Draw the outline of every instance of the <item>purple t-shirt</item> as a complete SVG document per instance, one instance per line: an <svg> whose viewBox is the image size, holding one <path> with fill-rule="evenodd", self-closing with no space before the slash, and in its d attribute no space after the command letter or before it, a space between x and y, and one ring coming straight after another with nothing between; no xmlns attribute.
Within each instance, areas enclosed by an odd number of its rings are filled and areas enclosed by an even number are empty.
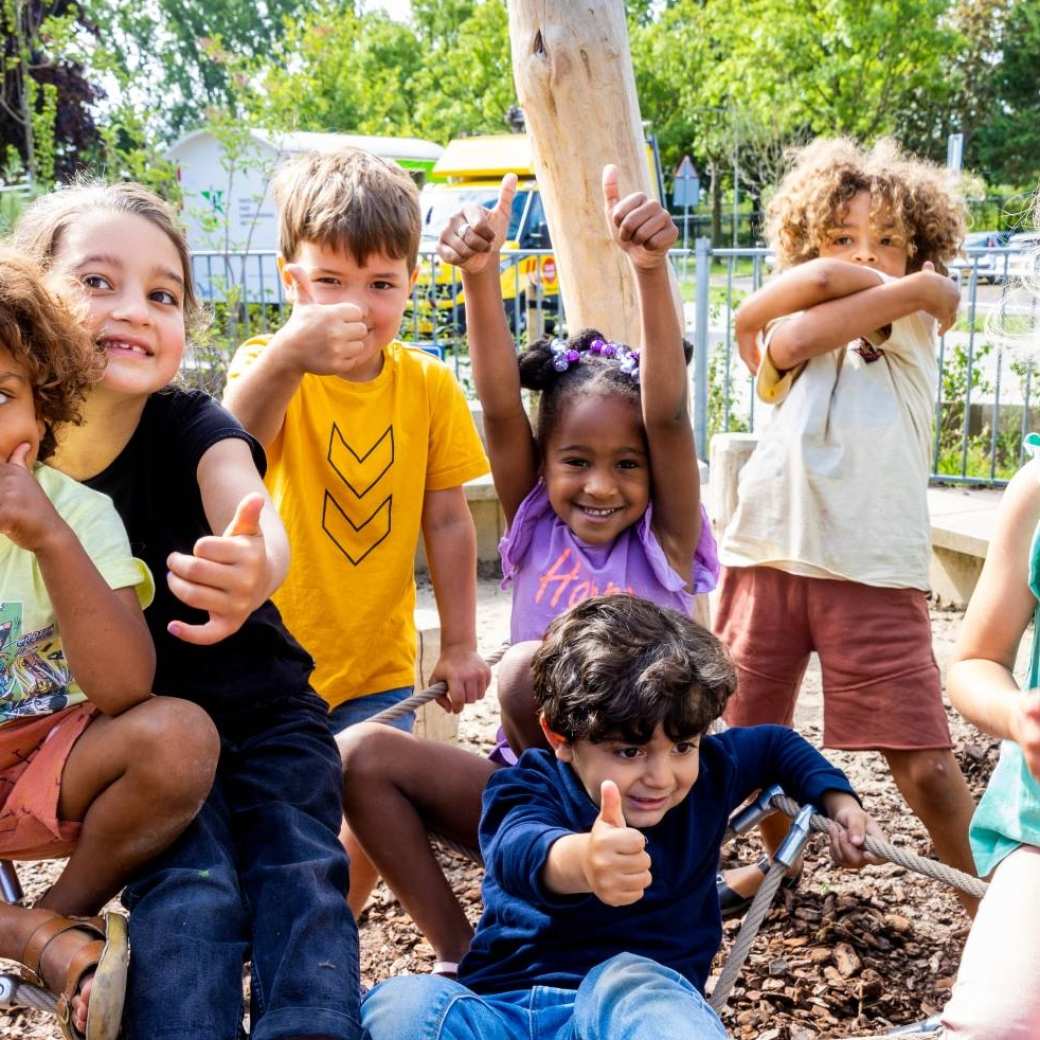
<svg viewBox="0 0 1040 1040"><path fill-rule="evenodd" d="M652 510L650 504L639 521L623 531L610 545L590 545L579 540L552 509L544 482L540 480L521 504L499 547L504 574L503 587L512 587L511 643L541 638L552 619L588 597L626 592L690 615L695 599L684 587L689 580L695 594L710 592L718 582L719 566L716 544L705 509L701 507L702 529L689 578L674 571L651 528Z"/></svg>

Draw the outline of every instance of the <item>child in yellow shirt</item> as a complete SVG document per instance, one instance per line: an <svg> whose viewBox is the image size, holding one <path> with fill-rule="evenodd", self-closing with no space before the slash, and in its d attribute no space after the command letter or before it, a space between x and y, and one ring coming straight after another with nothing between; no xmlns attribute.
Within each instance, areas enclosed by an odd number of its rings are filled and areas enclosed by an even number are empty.
<svg viewBox="0 0 1040 1040"><path fill-rule="evenodd" d="M232 362L224 403L265 446L270 461L266 481L288 531L293 553L291 572L274 599L288 627L316 659L312 684L330 706L330 726L337 733L411 694L415 661L413 552L422 532L441 619L441 654L431 678L448 682L448 706L454 711L484 695L491 675L475 651L476 539L462 484L487 472L488 464L461 390L445 364L396 340L415 277L421 222L416 185L401 168L355 148L302 155L284 165L274 179L280 224L279 270L294 311L278 333L247 341ZM353 862L350 904L359 913L375 877L357 845L346 838Z"/></svg>

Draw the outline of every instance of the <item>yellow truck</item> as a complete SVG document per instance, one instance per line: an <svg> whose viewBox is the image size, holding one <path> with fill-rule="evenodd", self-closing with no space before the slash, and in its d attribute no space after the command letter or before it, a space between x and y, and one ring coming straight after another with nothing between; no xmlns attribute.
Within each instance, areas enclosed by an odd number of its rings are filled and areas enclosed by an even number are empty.
<svg viewBox="0 0 1040 1040"><path fill-rule="evenodd" d="M489 208L496 204L501 177L511 171L519 177L510 226L501 259L502 292L511 329L518 335L527 325L529 311L551 325L558 310L559 286L554 258L551 254L529 255L525 251L550 249L550 239L540 192L535 181L529 140L523 133L459 138L451 141L436 164L421 195L422 233L420 267L415 296L417 310L405 324L425 339L436 330L439 336L465 331L464 296L460 278L452 267L432 259L439 235L451 216L466 204L476 203Z"/></svg>
<svg viewBox="0 0 1040 1040"><path fill-rule="evenodd" d="M457 271L434 258L438 237L452 216L464 205L474 202L489 208L496 204L502 175L515 172L519 179L509 230L500 261L501 288L510 329L518 338L525 330L536 336L552 332L559 314L560 288L541 194L535 178L530 139L523 133L458 138L451 141L433 167L421 194L422 228L420 267L414 298L417 304L405 324L406 333L417 339L461 334L465 329L464 295ZM651 138L646 145L647 163L655 196L663 199L663 181L655 142Z"/></svg>

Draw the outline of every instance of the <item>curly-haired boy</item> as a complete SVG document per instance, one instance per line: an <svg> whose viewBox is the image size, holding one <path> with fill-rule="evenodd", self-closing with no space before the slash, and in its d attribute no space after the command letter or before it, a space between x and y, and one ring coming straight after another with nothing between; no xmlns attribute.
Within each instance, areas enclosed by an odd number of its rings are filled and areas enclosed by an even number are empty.
<svg viewBox="0 0 1040 1040"><path fill-rule="evenodd" d="M889 141L867 151L846 140L819 140L801 150L770 205L768 234L784 273L744 301L735 319L742 357L757 371L757 395L775 410L740 478L737 510L722 540L720 556L724 566L716 630L734 657L740 680L725 715L730 724L793 723L795 701L811 651L821 658L824 693L824 747L881 750L903 795L925 825L942 860L964 871L973 870L966 832L974 805L951 750L928 614L930 531L926 494L931 460L931 431L937 386L936 339L955 322L960 293L943 272L964 234L964 210L941 169L903 156ZM724 909L741 910L757 871L719 886ZM767 845L780 839L766 829Z"/></svg>
<svg viewBox="0 0 1040 1040"><path fill-rule="evenodd" d="M532 663L534 692L549 750L530 749L513 768L501 769L488 781L479 831L484 862L483 915L456 979L427 975L389 979L373 989L362 1005L362 1025L369 1040L493 1040L625 1038L629 1040L724 1040L727 1032L702 996L723 933L713 882L729 813L757 789L778 782L797 799L817 805L832 819L831 850L836 861L855 869L872 860L863 849L864 835L881 833L859 804L845 776L797 734L780 726L742 728L707 736L735 685L733 667L718 640L683 613L625 594L587 599L552 621Z"/></svg>

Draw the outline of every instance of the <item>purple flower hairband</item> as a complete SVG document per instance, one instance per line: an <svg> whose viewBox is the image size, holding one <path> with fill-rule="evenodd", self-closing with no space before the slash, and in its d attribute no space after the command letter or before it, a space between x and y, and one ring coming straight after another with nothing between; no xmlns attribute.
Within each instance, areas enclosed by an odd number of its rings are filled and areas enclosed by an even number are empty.
<svg viewBox="0 0 1040 1040"><path fill-rule="evenodd" d="M622 373L627 375L635 381L639 382L639 353L623 346L597 337L591 341L584 353L617 362ZM571 346L564 340L558 338L551 341L550 348L554 356L552 362L555 370L561 373L569 369L572 365L580 362L583 352Z"/></svg>

